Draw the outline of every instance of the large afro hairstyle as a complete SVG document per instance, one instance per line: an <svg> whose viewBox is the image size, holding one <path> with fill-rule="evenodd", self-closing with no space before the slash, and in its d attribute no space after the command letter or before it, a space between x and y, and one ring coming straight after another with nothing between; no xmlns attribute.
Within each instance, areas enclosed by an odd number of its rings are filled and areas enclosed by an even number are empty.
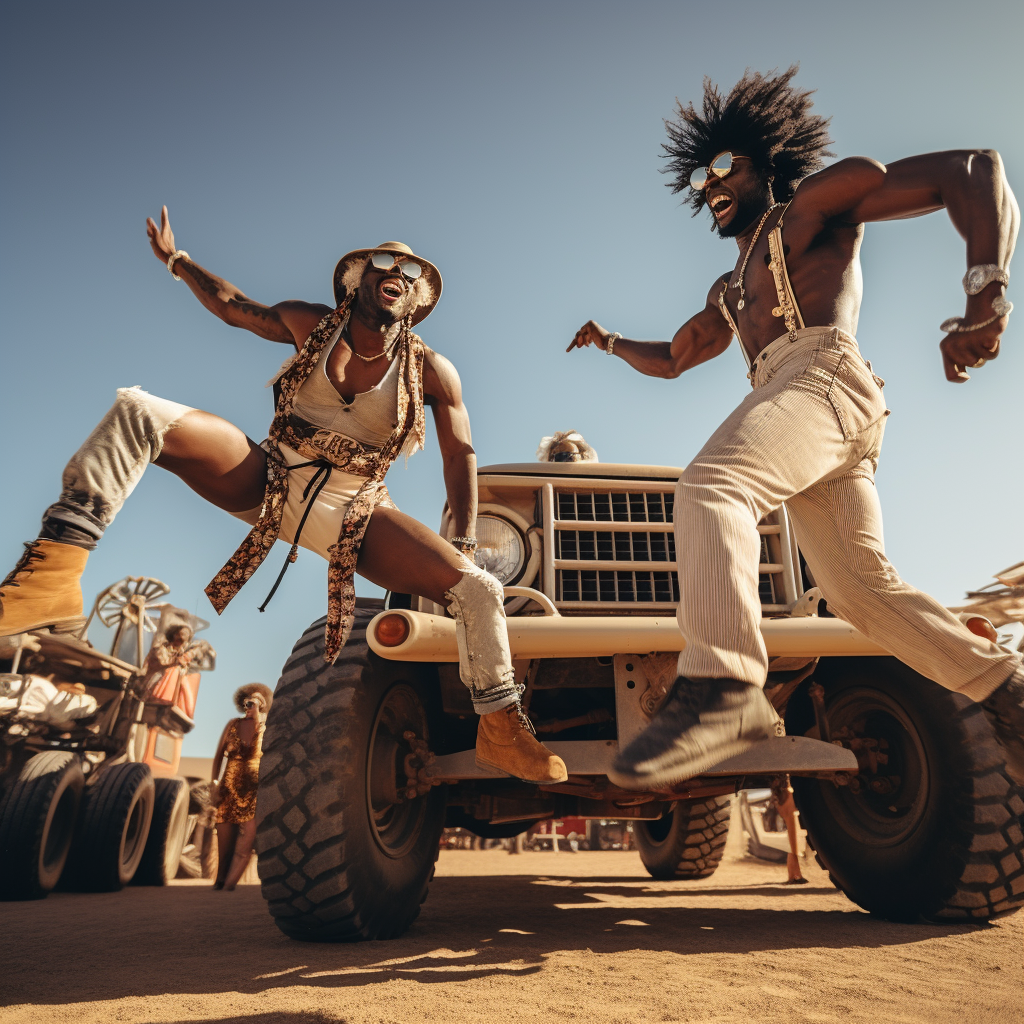
<svg viewBox="0 0 1024 1024"><path fill-rule="evenodd" d="M239 712L244 714L245 710L243 705L245 700L254 696L259 696L264 701L264 712L268 711L273 701L273 691L263 683L254 682L239 687L234 693L234 703Z"/></svg>
<svg viewBox="0 0 1024 1024"><path fill-rule="evenodd" d="M702 110L677 102L677 117L665 122L670 141L662 146L668 165L661 170L673 176L669 186L674 194L689 188L689 178L694 169L706 166L723 151L730 150L750 157L766 182L770 176L776 201L789 201L801 179L823 167L823 157L835 155L826 148L832 141L828 132L830 120L810 113L811 91L798 90L790 84L799 67L795 64L780 74L776 70L766 75L748 70L724 99L717 86L705 77ZM705 206L705 190L692 190L685 200L696 214Z"/></svg>

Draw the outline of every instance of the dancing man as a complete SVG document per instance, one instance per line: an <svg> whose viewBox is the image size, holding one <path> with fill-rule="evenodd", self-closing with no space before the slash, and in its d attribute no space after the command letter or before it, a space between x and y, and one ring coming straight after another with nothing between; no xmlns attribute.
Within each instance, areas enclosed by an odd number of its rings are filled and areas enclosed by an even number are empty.
<svg viewBox="0 0 1024 1024"><path fill-rule="evenodd" d="M398 241L347 253L334 270L335 307L294 300L266 307L195 263L175 245L165 206L161 226L146 222L152 251L209 311L229 324L296 349L275 380L276 412L268 438L259 446L226 419L130 388L119 390L115 404L64 469L62 495L44 514L41 532L0 587L0 637L37 629L72 630L82 625L83 600L79 581L87 558L151 461L175 474L208 501L252 526L252 530L206 591L220 613L281 537L292 545L288 560L293 562L300 544L329 560L325 658L333 663L354 624L354 572L391 591L416 594L450 608L456 622L461 674L480 717L476 754L480 764L535 783L565 781L565 763L537 741L521 708L510 657L500 584L472 561L477 503L476 462L459 376L450 361L427 347L411 329L432 311L443 287L438 269ZM397 509L390 500L383 478L395 458L424 446L424 405L432 407L455 534L450 543Z"/></svg>
<svg viewBox="0 0 1024 1024"><path fill-rule="evenodd" d="M778 718L762 692L768 666L758 594L759 520L785 501L809 568L832 610L925 677L982 703L1019 774L1024 764L1024 673L1019 656L971 633L936 601L903 582L885 556L874 476L887 412L881 381L861 357L855 337L862 292L859 253L866 223L921 215L944 208L967 245L966 313L942 323L941 353L948 381L959 383L996 356L1012 305L1004 298L1020 215L997 152L970 150L915 156L887 165L865 157L846 158L822 170L829 143L827 120L810 113L809 93L792 87L795 66L781 75L746 74L725 98L707 81L701 110L680 104L665 147L673 192L684 191L695 214L707 206L720 238L734 239L740 252L734 269L714 282L703 309L681 327L670 342L631 341L590 321L575 335L575 347L594 346L650 376L671 378L724 352L736 334L747 361L753 391L723 423L681 476L676 490L674 519L680 594L678 622L686 642L670 696L648 727L619 754L612 779L623 786L652 790L684 780L774 734Z"/></svg>

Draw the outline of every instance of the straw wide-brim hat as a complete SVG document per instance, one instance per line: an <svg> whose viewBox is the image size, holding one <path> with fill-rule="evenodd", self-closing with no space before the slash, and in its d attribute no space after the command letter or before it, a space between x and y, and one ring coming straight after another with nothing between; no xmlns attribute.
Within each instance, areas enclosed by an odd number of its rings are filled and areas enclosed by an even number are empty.
<svg viewBox="0 0 1024 1024"><path fill-rule="evenodd" d="M416 262L423 268L423 275L413 283L413 294L419 293L420 302L412 316L413 325L421 322L433 309L440 297L442 289L442 281L440 273L432 263L415 254L411 248L403 243L395 241L387 241L373 248L353 250L341 258L335 268L333 279L333 285L336 304L340 305L348 295L349 288L358 287L358 279L354 280L350 272L368 257L377 252L387 252L405 254ZM362 267L358 270L361 278Z"/></svg>
<svg viewBox="0 0 1024 1024"><path fill-rule="evenodd" d="M254 695L263 698L265 712L269 710L273 700L273 691L263 683L254 682L239 687L234 694L234 703L240 713L245 714L243 702Z"/></svg>

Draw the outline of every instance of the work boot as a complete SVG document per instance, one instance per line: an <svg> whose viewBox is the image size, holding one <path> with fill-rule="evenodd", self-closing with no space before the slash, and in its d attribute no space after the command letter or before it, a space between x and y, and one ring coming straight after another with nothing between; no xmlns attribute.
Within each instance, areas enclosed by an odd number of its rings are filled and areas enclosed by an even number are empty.
<svg viewBox="0 0 1024 1024"><path fill-rule="evenodd" d="M479 719L476 746L476 762L479 767L496 769L528 782L542 785L566 782L568 775L564 762L536 739L532 725L518 702L499 710L481 715Z"/></svg>
<svg viewBox="0 0 1024 1024"><path fill-rule="evenodd" d="M779 719L760 687L730 679L690 679L678 677L665 701L648 726L616 756L609 778L617 785L631 789L660 789L688 779L776 734Z"/></svg>
<svg viewBox="0 0 1024 1024"><path fill-rule="evenodd" d="M80 581L89 553L85 548L43 539L25 545L26 551L0 586L0 636L9 636L41 628L50 628L56 632L74 631L83 624L83 600Z"/></svg>
<svg viewBox="0 0 1024 1024"><path fill-rule="evenodd" d="M980 703L992 724L997 736L1005 751L1008 774L1019 784L1024 786L1024 667L1019 667L992 694Z"/></svg>

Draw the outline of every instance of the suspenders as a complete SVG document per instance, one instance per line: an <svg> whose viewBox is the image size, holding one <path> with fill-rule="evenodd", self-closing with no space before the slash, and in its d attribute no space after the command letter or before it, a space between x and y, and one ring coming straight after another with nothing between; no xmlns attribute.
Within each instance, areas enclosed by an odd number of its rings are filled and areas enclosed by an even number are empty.
<svg viewBox="0 0 1024 1024"><path fill-rule="evenodd" d="M773 316L783 318L790 341L796 341L796 331L804 328L805 324L790 281L785 259L782 236L783 218L788 207L787 202L775 227L769 232L768 239L770 258L769 267L774 279L779 304L772 311ZM725 295L729 283L725 283L719 295L718 301L719 308L730 328L739 341L749 368L750 358L744 346L737 326L725 302Z"/></svg>

